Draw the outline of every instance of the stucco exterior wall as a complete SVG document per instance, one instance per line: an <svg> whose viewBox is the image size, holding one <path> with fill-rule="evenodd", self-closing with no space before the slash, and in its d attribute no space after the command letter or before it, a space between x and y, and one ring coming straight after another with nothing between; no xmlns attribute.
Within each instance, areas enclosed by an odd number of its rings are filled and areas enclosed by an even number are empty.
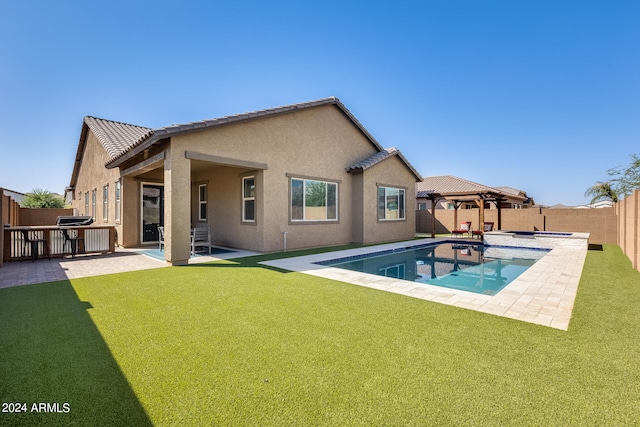
<svg viewBox="0 0 640 427"><path fill-rule="evenodd" d="M245 168L214 169L209 176L209 193L211 200L211 214L217 224L212 227L214 238L220 243L239 242L248 249L270 252L284 249L284 233L286 232L288 249L349 243L353 241L352 224L353 189L352 176L345 171L347 167L376 153L377 149L335 106L329 105L263 119L209 129L172 138L172 146L177 143L189 150L213 156L265 164L267 169L260 171L260 178L257 182L257 223L253 226L241 224L241 174L249 171ZM289 205L290 181L292 177L317 179L338 183L338 221L296 222L290 220ZM193 178L198 181L206 179L207 174L199 174Z"/></svg>
<svg viewBox="0 0 640 427"><path fill-rule="evenodd" d="M372 243L408 239L412 239L415 235L415 210L413 209L415 197L415 177L397 156L393 156L364 171L363 187L364 201L363 214L363 243ZM379 220L377 212L378 202L377 194L378 186L401 188L405 189L405 220Z"/></svg>
<svg viewBox="0 0 640 427"><path fill-rule="evenodd" d="M121 222L116 224L115 217L115 184L119 179L119 171L106 169L104 165L109 160L106 152L97 138L92 132L88 132L88 134L82 158L82 166L79 170L77 179L75 185L73 197L71 204L72 208L77 209L78 215L91 215L92 203L92 191L96 190L96 201L94 223L101 225L105 224L116 225L117 243L122 245L122 231ZM108 214L105 220L103 213L103 187L108 184ZM89 194L89 212L85 212L85 199L87 191Z"/></svg>
<svg viewBox="0 0 640 427"><path fill-rule="evenodd" d="M210 225L214 244L264 252L343 244L376 242L412 238L415 232L415 212L410 207L415 199L415 177L400 159L394 156L360 173L347 173L346 168L378 153L378 149L336 105L325 105L174 135L110 171L103 166L108 159L104 149L93 133L89 131L75 188L73 206L83 215L85 193L96 190L96 223L115 223L115 183L121 175L121 219L116 225L118 244L128 247L141 244L141 190L143 183L164 184L165 200L164 216L166 259L173 263L185 263L189 255L189 226ZM337 184L337 220L295 221L291 219L291 181L295 178L323 181ZM406 189L406 220L379 222L376 213L377 183ZM255 222L242 222L242 177L254 176L256 180ZM207 219L201 222L198 217L198 186L202 182L207 184ZM109 184L109 214L106 222L102 217L102 189L105 184ZM152 158L155 163L137 163Z"/></svg>

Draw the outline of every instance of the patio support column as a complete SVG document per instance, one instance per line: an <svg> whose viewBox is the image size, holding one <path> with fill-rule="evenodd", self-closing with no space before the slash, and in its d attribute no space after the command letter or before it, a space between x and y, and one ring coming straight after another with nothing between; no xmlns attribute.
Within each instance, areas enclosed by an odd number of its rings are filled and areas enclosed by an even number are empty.
<svg viewBox="0 0 640 427"><path fill-rule="evenodd" d="M182 265L187 264L190 257L191 202L191 161L184 156L184 150L180 150L173 139L164 162L165 206L164 220L165 232L165 260L174 265Z"/></svg>
<svg viewBox="0 0 640 427"><path fill-rule="evenodd" d="M485 214L484 207L484 199L481 198L480 200L476 200L476 204L478 205L479 209L479 229L480 231L484 231Z"/></svg>
<svg viewBox="0 0 640 427"><path fill-rule="evenodd" d="M433 198L431 200L431 237L435 239L435 234L436 220L435 216L436 212L436 204L438 200L439 199Z"/></svg>

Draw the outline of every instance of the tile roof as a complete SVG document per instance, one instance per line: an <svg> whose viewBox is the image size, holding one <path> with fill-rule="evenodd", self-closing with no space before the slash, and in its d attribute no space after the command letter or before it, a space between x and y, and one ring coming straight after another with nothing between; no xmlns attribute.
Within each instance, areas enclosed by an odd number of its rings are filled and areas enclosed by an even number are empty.
<svg viewBox="0 0 640 427"><path fill-rule="evenodd" d="M491 194L504 196L508 196L513 199L514 198L527 199L521 195L521 191L508 187L490 187L454 176L449 175L441 176L424 177L422 182L419 182L416 186L416 197L421 198L426 197L430 194L440 194L446 196L468 196L480 194Z"/></svg>
<svg viewBox="0 0 640 427"><path fill-rule="evenodd" d="M108 120L88 116L84 118L84 122L97 137L103 146L111 160L117 158L121 153L126 152L152 134L153 130L149 128Z"/></svg>
<svg viewBox="0 0 640 427"><path fill-rule="evenodd" d="M458 194L463 195L467 194L488 193L488 192L499 193L496 189L451 175L447 175L443 176L424 177L423 181L417 184L417 191L419 195L422 192L426 193L453 194Z"/></svg>
<svg viewBox="0 0 640 427"><path fill-rule="evenodd" d="M348 167L346 172L362 171L367 169L393 156L398 156L412 172L413 172L417 179L417 181L421 181L421 176L396 147L391 147L384 150L373 155L368 158Z"/></svg>
<svg viewBox="0 0 640 427"><path fill-rule="evenodd" d="M287 105L283 106L217 118L182 124L177 124L155 129L138 141L131 141L125 149L125 147L113 156L106 166L112 168L117 166L124 161L132 157L162 139L177 135L212 127L235 123L287 113L308 108L326 105L336 105L368 139L379 151L385 150L378 142L340 101L337 97L329 97L313 101Z"/></svg>
<svg viewBox="0 0 640 427"><path fill-rule="evenodd" d="M323 105L335 105L365 136L379 152L370 158L362 161L347 170L366 169L392 156L397 155L415 175L417 181L422 179L420 175L407 160L397 148L384 149L380 143L372 136L338 98L330 97L308 102L293 104L250 112L183 124L177 124L155 129L87 116L84 120L83 130L80 139L70 186L73 187L76 179L88 128L95 134L108 154L109 159L105 166L109 168L114 168L156 143L172 136L207 128L242 122L260 118L268 117Z"/></svg>

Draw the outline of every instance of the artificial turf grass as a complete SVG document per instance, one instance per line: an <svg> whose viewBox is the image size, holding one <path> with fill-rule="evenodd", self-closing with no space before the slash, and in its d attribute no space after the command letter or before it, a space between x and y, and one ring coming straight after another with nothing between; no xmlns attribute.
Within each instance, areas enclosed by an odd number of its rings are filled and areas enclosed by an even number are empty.
<svg viewBox="0 0 640 427"><path fill-rule="evenodd" d="M279 256L274 255L196 266L170 268L75 280L71 283L77 296L60 294L57 299L89 302L91 322L80 322L80 329L98 330L111 354L99 353L97 366L115 360L154 424L283 425L389 425L461 424L516 425L624 424L640 418L638 407L638 345L635 332L640 323L637 311L639 277L616 247L605 246L605 252L589 252L569 332L558 330L305 275L260 267L259 261ZM1 323L20 330L10 319L12 304L2 304ZM83 423L85 414L77 411L62 420ZM42 284L31 297L47 300ZM118 395L119 381L114 381L107 394ZM80 342L69 343L79 353ZM7 344L20 340L17 334ZM61 388L76 386L62 382ZM108 368L105 377L114 375Z"/></svg>
<svg viewBox="0 0 640 427"><path fill-rule="evenodd" d="M0 425L67 425L76 421L84 425L124 425L130 422L143 426L151 424L87 313L88 304L79 301L70 283L65 281L3 289L0 296L0 402L26 404L27 413L0 413ZM58 404L54 411L64 410L64 403L69 404L69 413L49 413L32 411L33 405L41 403Z"/></svg>

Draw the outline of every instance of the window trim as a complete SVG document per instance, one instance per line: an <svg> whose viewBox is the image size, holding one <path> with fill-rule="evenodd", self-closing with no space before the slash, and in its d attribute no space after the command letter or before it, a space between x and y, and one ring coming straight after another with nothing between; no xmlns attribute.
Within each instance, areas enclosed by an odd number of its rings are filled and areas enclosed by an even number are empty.
<svg viewBox="0 0 640 427"><path fill-rule="evenodd" d="M403 187L399 187L391 185L383 184L377 184L376 189L376 214L378 222L384 222L407 221L407 201L406 199L407 189ZM398 216L398 218L387 218L387 200L388 196L387 194L387 190L397 190L399 191L398 195L399 199L402 192L402 208L398 205L398 215L403 214L403 217ZM384 218L380 218L380 213L379 198L381 189L385 190L384 198L385 202L384 211Z"/></svg>
<svg viewBox="0 0 640 427"><path fill-rule="evenodd" d="M289 224L299 224L324 223L335 224L340 222L339 207L339 197L340 189L339 189L341 181L321 178L293 175L287 174L289 181L288 185L289 189ZM325 214L326 218L322 219L305 219L305 197L306 181L314 181L326 184L325 185ZM302 219L293 219L293 180L302 181L303 183L303 192ZM327 190L329 184L335 186L335 218L328 218L328 211L329 207L328 200L329 192Z"/></svg>
<svg viewBox="0 0 640 427"><path fill-rule="evenodd" d="M108 222L108 198L109 184L105 184L103 187L103 220L105 223Z"/></svg>
<svg viewBox="0 0 640 427"><path fill-rule="evenodd" d="M206 222L208 217L208 183L199 183L198 186L198 222ZM202 194L201 190L204 186L204 190L205 188L204 195L204 199L202 198ZM203 218L202 212L203 205L205 209L204 212L205 214Z"/></svg>
<svg viewBox="0 0 640 427"><path fill-rule="evenodd" d="M121 220L121 180L117 180L116 182L115 180L114 191L115 213L115 217L114 219L117 224L119 224Z"/></svg>
<svg viewBox="0 0 640 427"><path fill-rule="evenodd" d="M94 222L96 218L97 198L97 188L94 188L92 191L91 206L91 216L94 220Z"/></svg>
<svg viewBox="0 0 640 427"><path fill-rule="evenodd" d="M256 222L256 179L255 175L248 176L242 177L241 183L242 187L241 187L242 209L242 222L252 224ZM245 180L253 179L253 185L254 189L252 198L245 195ZM246 214L246 201L253 201L253 219L247 219Z"/></svg>

